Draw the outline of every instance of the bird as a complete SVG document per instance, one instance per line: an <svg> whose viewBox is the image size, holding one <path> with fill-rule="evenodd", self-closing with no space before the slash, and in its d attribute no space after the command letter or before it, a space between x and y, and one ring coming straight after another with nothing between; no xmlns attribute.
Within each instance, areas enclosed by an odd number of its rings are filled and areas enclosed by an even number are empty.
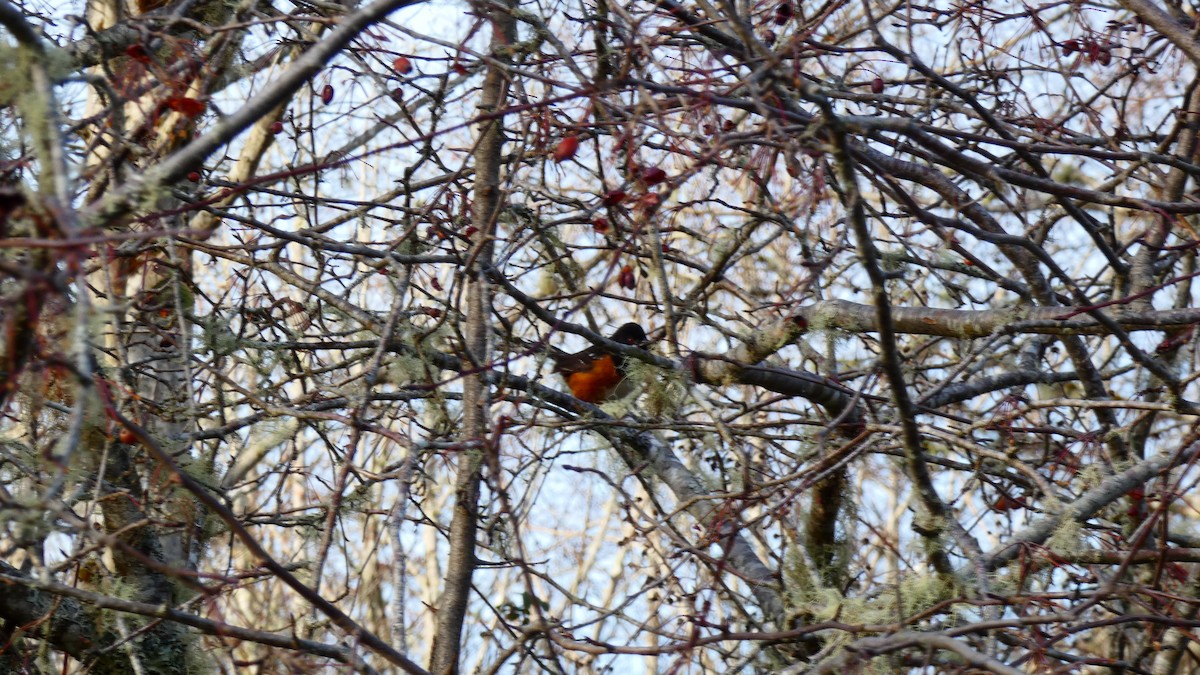
<svg viewBox="0 0 1200 675"><path fill-rule="evenodd" d="M594 404L628 395L632 390L632 385L626 381L625 359L599 344L576 353L551 355L555 362L554 371L563 376L572 394L580 400ZM614 342L644 348L649 342L644 329L637 323L629 322L619 327L610 338Z"/></svg>

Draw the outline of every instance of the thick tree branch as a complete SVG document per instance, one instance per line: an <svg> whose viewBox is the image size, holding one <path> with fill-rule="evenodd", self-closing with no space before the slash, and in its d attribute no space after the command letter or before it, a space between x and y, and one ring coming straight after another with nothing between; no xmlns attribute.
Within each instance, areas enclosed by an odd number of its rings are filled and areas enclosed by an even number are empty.
<svg viewBox="0 0 1200 675"><path fill-rule="evenodd" d="M0 585L5 589L0 595L0 617L14 625L38 627L33 635L50 643L56 648L78 659L84 659L91 651L108 646L106 642L118 639L116 635L101 635L101 628L89 613L89 608L106 609L170 621L195 628L208 635L231 638L287 649L293 649L352 665L363 673L375 673L351 648L300 639L292 635L284 635L246 628L208 619L158 604L138 602L93 592L26 574L0 561Z"/></svg>
<svg viewBox="0 0 1200 675"><path fill-rule="evenodd" d="M1145 23L1165 37L1195 63L1200 65L1200 41L1197 40L1194 28L1186 24L1186 16L1179 17L1175 16L1149 0L1121 0L1121 4L1132 11Z"/></svg>
<svg viewBox="0 0 1200 675"><path fill-rule="evenodd" d="M895 331L901 333L973 339L999 334L1102 335L1110 333L1105 326L1085 313L1088 308L1024 306L1004 309L970 310L943 309L922 307L891 307ZM810 330L830 329L851 332L874 332L874 307L843 300L829 300L802 308L794 314L794 319L802 319ZM1186 308L1152 311L1129 311L1113 310L1108 316L1125 331L1165 330L1193 325L1200 321L1200 308Z"/></svg>

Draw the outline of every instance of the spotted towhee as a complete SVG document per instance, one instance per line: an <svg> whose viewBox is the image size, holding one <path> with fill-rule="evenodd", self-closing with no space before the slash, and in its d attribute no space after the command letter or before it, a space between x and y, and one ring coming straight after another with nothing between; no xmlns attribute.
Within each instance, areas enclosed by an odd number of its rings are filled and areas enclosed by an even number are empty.
<svg viewBox="0 0 1200 675"><path fill-rule="evenodd" d="M595 404L629 394L631 389L626 381L625 359L597 345L574 354L563 354L551 356L556 361L554 372L562 374L573 395L580 400ZM634 346L645 347L649 341L644 330L639 324L630 322L619 327L611 337L611 341Z"/></svg>

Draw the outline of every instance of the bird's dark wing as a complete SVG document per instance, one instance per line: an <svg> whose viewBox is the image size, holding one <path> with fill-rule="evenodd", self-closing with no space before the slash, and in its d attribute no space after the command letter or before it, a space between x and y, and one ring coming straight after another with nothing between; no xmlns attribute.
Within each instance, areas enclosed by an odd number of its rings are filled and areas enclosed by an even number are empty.
<svg viewBox="0 0 1200 675"><path fill-rule="evenodd" d="M575 373L589 371L592 367L594 361L607 353L602 348L594 346L574 354L550 355L555 362L553 372L568 375Z"/></svg>

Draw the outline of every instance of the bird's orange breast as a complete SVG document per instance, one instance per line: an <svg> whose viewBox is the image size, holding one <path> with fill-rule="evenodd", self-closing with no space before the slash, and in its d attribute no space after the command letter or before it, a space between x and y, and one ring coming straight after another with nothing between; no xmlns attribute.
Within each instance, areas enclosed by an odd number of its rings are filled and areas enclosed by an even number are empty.
<svg viewBox="0 0 1200 675"><path fill-rule="evenodd" d="M604 355L594 360L588 370L571 373L566 378L568 386L575 397L581 400L591 403L599 403L608 398L620 382L622 378L616 367L613 357L609 355Z"/></svg>

